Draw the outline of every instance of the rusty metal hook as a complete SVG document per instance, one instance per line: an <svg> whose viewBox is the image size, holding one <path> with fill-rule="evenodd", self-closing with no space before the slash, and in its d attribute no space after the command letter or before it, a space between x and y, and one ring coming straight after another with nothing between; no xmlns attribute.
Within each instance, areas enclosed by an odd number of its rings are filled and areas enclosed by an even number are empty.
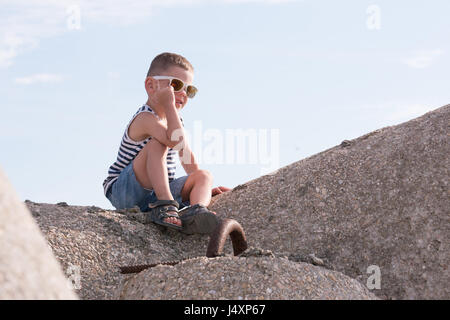
<svg viewBox="0 0 450 320"><path fill-rule="evenodd" d="M245 234L243 228L236 220L227 218L222 220L213 232L212 232L206 253L206 257L216 257L222 255L224 246L226 242L228 235L230 235L233 247L233 252L236 257L238 255L247 249L247 243Z"/></svg>

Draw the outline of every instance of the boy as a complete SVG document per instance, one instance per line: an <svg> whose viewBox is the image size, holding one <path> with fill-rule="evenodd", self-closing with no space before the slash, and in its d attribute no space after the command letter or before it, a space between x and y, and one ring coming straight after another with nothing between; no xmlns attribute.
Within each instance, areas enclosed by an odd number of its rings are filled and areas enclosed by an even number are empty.
<svg viewBox="0 0 450 320"><path fill-rule="evenodd" d="M116 209L130 208L138 205L141 211L146 213L146 223L152 222L182 231L187 234L198 233L211 233L217 224L218 220L214 213L207 209L212 196L231 190L221 186L211 190L213 178L208 171L200 169L185 139L182 120L178 113L197 92L197 88L192 85L193 77L193 68L189 61L180 55L172 53L162 53L154 58L150 66L145 82L148 99L145 105L139 108L126 127L119 150L116 162L110 166L107 177L103 183L105 195ZM175 150L177 150L183 167L188 175L175 179Z"/></svg>

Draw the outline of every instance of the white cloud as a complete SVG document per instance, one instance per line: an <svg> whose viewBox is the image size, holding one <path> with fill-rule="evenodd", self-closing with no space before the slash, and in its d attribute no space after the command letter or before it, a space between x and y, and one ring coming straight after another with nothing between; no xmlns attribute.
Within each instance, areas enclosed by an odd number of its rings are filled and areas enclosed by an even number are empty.
<svg viewBox="0 0 450 320"><path fill-rule="evenodd" d="M0 21L0 67L7 67L12 65L14 58L25 51L32 49L38 46L40 39L57 35L64 32L64 15L60 13L60 7L53 5L44 5L44 2L29 3L19 0L15 1L3 0L1 6L2 13Z"/></svg>
<svg viewBox="0 0 450 320"><path fill-rule="evenodd" d="M155 9L167 7L179 7L206 4L210 4L214 1L200 0L136 0L131 2L120 0L99 0L95 1L83 0L0 0L0 68L8 67L12 65L15 58L22 53L37 47L41 39L52 37L68 32L78 32L74 30L83 30L83 23L88 22L104 23L115 25L128 25L142 22L155 13ZM279 4L297 0L214 0L215 3L231 3L236 4L240 3L255 2ZM70 21L73 6L79 6L80 28L71 28L70 24L74 21Z"/></svg>
<svg viewBox="0 0 450 320"><path fill-rule="evenodd" d="M437 50L425 51L417 52L413 57L409 58L403 60L403 62L409 66L409 67L417 69L421 69L429 67L436 59L444 53L441 49L435 49Z"/></svg>
<svg viewBox="0 0 450 320"><path fill-rule="evenodd" d="M22 85L29 85L39 83L57 83L62 81L63 80L63 76L58 74L49 74L44 73L40 74L37 74L31 75L24 77L17 78L13 81L17 84Z"/></svg>

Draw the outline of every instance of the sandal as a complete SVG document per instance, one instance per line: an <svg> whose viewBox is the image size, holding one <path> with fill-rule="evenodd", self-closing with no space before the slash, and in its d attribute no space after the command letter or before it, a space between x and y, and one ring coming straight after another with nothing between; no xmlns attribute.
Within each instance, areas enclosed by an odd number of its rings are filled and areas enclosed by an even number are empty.
<svg viewBox="0 0 450 320"><path fill-rule="evenodd" d="M153 222L157 224L178 230L182 230L182 226L167 222L163 220L170 217L174 217L179 219L178 212L179 205L177 201L173 200L157 200L156 202L148 204L151 209L146 216L145 223ZM175 211L175 213L171 213L168 211Z"/></svg>
<svg viewBox="0 0 450 320"><path fill-rule="evenodd" d="M215 214L210 211L204 206L199 204L196 204L192 206L188 206L184 208L179 211L179 216L181 220L182 224L182 228L181 232L187 234L192 234L196 233L203 234L208 234L212 233L217 226L219 222L219 218Z"/></svg>

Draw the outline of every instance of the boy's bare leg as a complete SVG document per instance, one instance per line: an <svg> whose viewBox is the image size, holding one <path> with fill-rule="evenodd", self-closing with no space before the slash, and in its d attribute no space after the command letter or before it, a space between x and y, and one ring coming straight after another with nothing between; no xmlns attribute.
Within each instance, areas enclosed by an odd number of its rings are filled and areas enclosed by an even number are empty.
<svg viewBox="0 0 450 320"><path fill-rule="evenodd" d="M169 187L166 157L168 151L168 147L162 144L154 138L151 138L146 145L139 153L133 161L133 168L136 178L141 185L142 186L147 189L153 189L156 195L159 200L174 200ZM181 226L181 221L176 218L173 217L164 219L165 222L176 224Z"/></svg>
<svg viewBox="0 0 450 320"><path fill-rule="evenodd" d="M183 188L181 193L183 201L189 200L191 205L200 204L206 206L208 206L211 200L211 193L213 178L209 171L200 169L193 172L189 175Z"/></svg>

